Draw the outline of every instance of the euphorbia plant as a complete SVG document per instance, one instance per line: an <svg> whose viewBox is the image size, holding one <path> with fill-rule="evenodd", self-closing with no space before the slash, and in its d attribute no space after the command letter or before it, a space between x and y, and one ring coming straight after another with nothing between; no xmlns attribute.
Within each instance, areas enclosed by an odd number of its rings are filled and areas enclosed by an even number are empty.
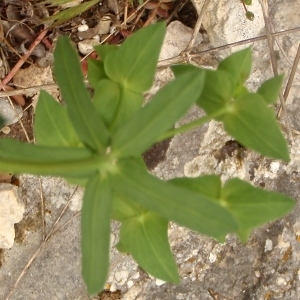
<svg viewBox="0 0 300 300"><path fill-rule="evenodd" d="M141 156L153 143L188 130L213 119L223 122L225 129L242 145L273 158L288 160L289 156L286 142L280 130L273 112L268 105L276 101L282 78L278 77L268 80L254 93L248 91L244 84L249 75L251 66L251 50L246 49L236 53L222 61L216 71L206 70L188 65L177 65L172 67L175 79L162 88L147 105L143 106L143 93L151 87L160 50L165 34L165 24L159 23L143 29L128 38L120 47L107 45L94 48L102 60L89 60L88 79L93 91L92 97L85 86L77 55L68 38L63 37L58 40L54 56L54 71L65 105L61 105L43 90L37 106L34 129L37 143L33 145L7 139L0 139L0 170L64 177L68 181L85 186L82 213L82 273L90 294L102 289L106 280L109 266L110 218L121 221L120 238L117 246L119 250L129 253L145 271L163 280L178 283L179 279L176 264L169 246L167 232L168 222L173 221L223 242L227 233L235 233L245 242L254 227L279 217L288 212L294 206L294 201L286 196L257 188L237 178L230 179L222 185L219 177L215 175L204 176L197 178L177 178L165 182L148 173ZM172 129L175 122L181 118L194 103L205 109L206 116L176 129Z"/></svg>

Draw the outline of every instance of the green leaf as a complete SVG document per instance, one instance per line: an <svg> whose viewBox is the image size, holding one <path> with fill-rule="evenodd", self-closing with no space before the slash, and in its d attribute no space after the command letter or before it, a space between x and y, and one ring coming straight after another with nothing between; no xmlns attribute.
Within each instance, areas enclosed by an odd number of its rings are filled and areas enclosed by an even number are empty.
<svg viewBox="0 0 300 300"><path fill-rule="evenodd" d="M116 114L121 95L121 93L119 85L112 81L105 79L101 79L98 83L95 88L93 100L93 103L99 115L104 121L107 127L109 128Z"/></svg>
<svg viewBox="0 0 300 300"><path fill-rule="evenodd" d="M274 78L269 79L262 84L257 91L258 94L261 95L267 104L272 104L276 102L279 96L280 91L283 78L283 75L279 75L281 76L272 77Z"/></svg>
<svg viewBox="0 0 300 300"><path fill-rule="evenodd" d="M272 221L282 216L291 210L295 206L296 202L290 198L284 195L254 187L252 185L237 178L235 178L227 181L224 186L222 192L222 201L227 208L235 217L239 224L239 229L238 233L242 241L246 241L252 229L267 222Z"/></svg>
<svg viewBox="0 0 300 300"><path fill-rule="evenodd" d="M169 245L167 232L168 228L168 221L153 212L147 211L135 217L128 219L122 223L120 231L120 242L144 270L154 276L163 280L174 283L179 283L179 277L176 264Z"/></svg>
<svg viewBox="0 0 300 300"><path fill-rule="evenodd" d="M78 146L80 142L73 128L67 113L67 109L60 104L49 94L45 91L41 91L35 113L34 132L36 140L39 145L52 146Z"/></svg>
<svg viewBox="0 0 300 300"><path fill-rule="evenodd" d="M100 176L93 176L87 184L83 200L83 205L81 215L81 228L82 238L81 242L82 256L82 275L87 286L89 294L97 293L102 290L106 281L108 275L109 261L110 237L110 216L112 201L112 194L108 178L100 178Z"/></svg>
<svg viewBox="0 0 300 300"><path fill-rule="evenodd" d="M67 109L69 117L78 136L84 144L95 151L102 151L104 152L108 142L109 136L108 132L103 122L96 112L91 101L90 95L84 85L83 77L77 55L75 50L67 37L63 37L58 40L54 55L54 72L64 100L67 104Z"/></svg>
<svg viewBox="0 0 300 300"><path fill-rule="evenodd" d="M104 65L103 61L96 60L92 59L88 59L88 80L91 86L95 89L97 85L99 82L100 81L104 79L108 79L104 69Z"/></svg>
<svg viewBox="0 0 300 300"><path fill-rule="evenodd" d="M122 126L117 129L113 137L112 144L112 149L116 152L118 156L137 156L146 150L168 129L173 126L175 122L179 120L199 97L203 88L204 78L204 73L201 69L194 67L188 67L186 72L165 86L153 97L151 101Z"/></svg>
<svg viewBox="0 0 300 300"><path fill-rule="evenodd" d="M251 51L251 47L244 49L234 53L228 57L223 60L219 65L217 70L222 70L226 72L231 76L234 83L234 86L237 87L241 86L246 80L249 77L251 69L252 62Z"/></svg>
<svg viewBox="0 0 300 300"><path fill-rule="evenodd" d="M252 0L243 0L246 6L247 5L252 5Z"/></svg>
<svg viewBox="0 0 300 300"><path fill-rule="evenodd" d="M164 181L158 179L148 173L146 168L139 160L133 159L125 159L118 162L120 169L120 173L115 175L112 179L114 190L119 194L136 202L143 207L158 213L164 218L177 222L179 224L207 235L212 236L219 240L223 240L226 234L237 230L237 224L230 214L222 207L213 201L206 197Z"/></svg>
<svg viewBox="0 0 300 300"><path fill-rule="evenodd" d="M130 120L133 115L140 109L141 109L144 99L143 94L132 91L122 86L121 87L121 91L119 103L116 113L115 117L110 127L111 131L115 131L118 127L122 127L125 123L126 121Z"/></svg>
<svg viewBox="0 0 300 300"><path fill-rule="evenodd" d="M76 6L60 11L57 13L49 17L42 20L43 25L44 24L50 24L51 28L57 27L57 26L67 22L68 21L84 12L93 6L100 2L100 0L92 0L80 4ZM66 3L66 1L62 0L58 2L55 0L46 0L49 2L53 2L54 5L57 5L57 3L61 3L59 5Z"/></svg>
<svg viewBox="0 0 300 300"><path fill-rule="evenodd" d="M262 224L280 217L286 213L295 205L295 201L285 196L275 192L266 191L259 188L254 187L250 184L236 178L228 180L222 188L220 177L215 175L208 175L196 178L177 178L170 181L172 183L189 190L208 197L223 206L235 219L239 223L239 228L237 232L242 240L246 241L252 229Z"/></svg>
<svg viewBox="0 0 300 300"><path fill-rule="evenodd" d="M248 93L235 100L232 104L231 112L230 112L224 116L223 121L225 130L243 145L267 156L278 159L288 160L289 156L287 144L280 129L274 114L266 105L265 102L261 96L257 94Z"/></svg>
<svg viewBox="0 0 300 300"><path fill-rule="evenodd" d="M102 61L104 61L109 53L111 53L118 50L118 46L116 45L102 44L104 45L99 45L94 47L95 52L97 53L101 60Z"/></svg>
<svg viewBox="0 0 300 300"><path fill-rule="evenodd" d="M87 148L61 147L49 147L23 143L17 140L2 138L0 141L0 170L4 171L20 173L28 173L40 175L67 176L88 176L94 173L98 168L99 162L99 158L95 157Z"/></svg>
<svg viewBox="0 0 300 300"><path fill-rule="evenodd" d="M204 196L212 199L216 199L220 198L221 188L221 181L220 176L214 175L205 175L207 176L203 176L195 178L176 178L168 181L171 183L176 185L177 186L185 188L197 193L202 196Z"/></svg>
<svg viewBox="0 0 300 300"><path fill-rule="evenodd" d="M219 71L205 70L205 82L202 93L197 102L198 105L203 109L204 109L207 114L212 114L219 110L224 108L228 102L230 102L233 96L234 90L234 84L229 74L223 71ZM221 121L222 116L216 119Z"/></svg>
<svg viewBox="0 0 300 300"><path fill-rule="evenodd" d="M164 23L161 22L156 24L145 27L126 39L125 41L117 51L113 51L107 54L104 61L105 71L109 78L114 81L135 92L143 92L150 88L153 82L157 63L160 51L164 38L166 29Z"/></svg>
<svg viewBox="0 0 300 300"><path fill-rule="evenodd" d="M255 17L254 13L248 10L247 10L245 14L246 18L251 21L253 21Z"/></svg>
<svg viewBox="0 0 300 300"><path fill-rule="evenodd" d="M112 211L112 218L114 219L122 222L129 218L131 218L141 214L146 211L142 207L135 202L128 199L119 195L114 194L114 197Z"/></svg>

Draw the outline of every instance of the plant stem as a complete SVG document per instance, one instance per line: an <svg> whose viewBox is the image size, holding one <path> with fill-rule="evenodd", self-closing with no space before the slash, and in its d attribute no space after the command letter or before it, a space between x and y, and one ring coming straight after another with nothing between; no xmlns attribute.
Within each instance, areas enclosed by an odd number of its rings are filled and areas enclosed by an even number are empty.
<svg viewBox="0 0 300 300"><path fill-rule="evenodd" d="M207 115L198 119L194 121L184 125L178 128L175 128L168 131L161 136L158 141L161 141L174 136L178 134L181 134L200 126L209 121L217 117L219 117L228 111L228 108L226 107L222 109L221 109L216 112L209 115Z"/></svg>

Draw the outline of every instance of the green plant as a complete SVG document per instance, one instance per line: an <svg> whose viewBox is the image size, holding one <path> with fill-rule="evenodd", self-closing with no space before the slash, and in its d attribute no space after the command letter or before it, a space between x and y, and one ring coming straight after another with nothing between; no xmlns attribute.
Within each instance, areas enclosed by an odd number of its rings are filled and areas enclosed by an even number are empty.
<svg viewBox="0 0 300 300"><path fill-rule="evenodd" d="M85 87L76 52L67 37L59 38L54 55L54 72L66 105L60 105L46 92L42 90L36 110L35 127L36 145L27 144L14 140L0 139L0 171L24 172L42 175L61 176L71 182L85 186L82 213L82 273L90 294L102 289L107 277L109 262L110 218L121 221L118 249L131 254L141 267L158 278L175 283L180 282L176 264L169 246L167 234L168 222L173 221L223 242L229 232L236 233L245 242L254 227L279 217L288 212L294 205L294 201L286 196L257 188L237 178L230 179L222 186L219 176L213 175L191 179L179 178L167 181L160 180L148 172L140 155L155 142L193 128L213 119L223 122L225 130L245 146L271 157L285 160L289 159L287 144L280 130L273 112L267 105L275 102L279 92L282 77L275 77L263 83L256 93L249 92L244 85L251 68L251 52L249 48L235 53L221 62L216 71L206 70L188 65L178 65L171 67L176 78L158 92L147 105L143 106L143 93L151 87L161 46L165 35L165 24L159 23L140 30L125 41L120 47L108 45L98 46L94 48L102 60L90 60L88 66L88 80L94 91L93 98ZM176 129L172 129L173 125L195 103L205 110L206 116Z"/></svg>

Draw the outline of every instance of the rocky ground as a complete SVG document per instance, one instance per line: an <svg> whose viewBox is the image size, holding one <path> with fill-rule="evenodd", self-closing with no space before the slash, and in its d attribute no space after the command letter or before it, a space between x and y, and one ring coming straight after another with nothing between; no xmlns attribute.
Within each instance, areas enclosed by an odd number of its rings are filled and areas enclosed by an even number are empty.
<svg viewBox="0 0 300 300"><path fill-rule="evenodd" d="M105 291L94 297L88 296L81 277L80 236L80 213L82 190L68 184L61 179L25 175L14 177L6 174L2 180L1 196L0 227L0 262L0 299L145 299L256 300L269 300L274 299L295 300L300 298L300 234L299 205L286 217L256 229L247 243L242 245L235 235L229 235L223 244L170 223L169 238L178 266L181 278L180 286L172 285L148 276L130 257L119 253L112 247L111 253L111 268ZM194 177L202 174L217 173L224 179L236 176L269 190L275 190L286 194L298 201L300 200L300 122L299 118L300 108L300 71L297 67L289 89L288 81L299 52L300 30L300 3L296 0L254 0L251 9L255 16L253 21L246 20L243 6L236 0L193 1L196 12L202 16L202 5L209 2L203 15L203 26L195 40L194 47L188 57L192 63L211 68L230 53L244 47L252 46L254 64L252 73L248 81L249 88L254 90L266 79L272 76L271 57L275 58L277 72L286 74L282 92L286 99L287 116L281 116L282 129L291 128L290 149L291 161L287 163L264 158L248 150L240 157L239 146L234 144L218 123L212 122L198 129L176 137L146 155L151 172L164 179L182 176ZM26 88L26 106L15 105L18 115L22 115L23 124L8 125L2 131L18 138L32 140L32 126L33 104L40 85L54 93L58 93L52 79L51 66L38 67L36 60L30 66L19 71L14 78L15 87ZM180 61L183 56L177 57L187 46L194 30L182 24L184 17L169 24L167 36L161 57L155 83L148 96L154 93L172 77L168 68L169 60ZM194 119L203 113L194 107L180 123ZM118 224L113 222L111 238L113 247L118 240ZM267 41L267 36L274 40L273 49ZM11 105L6 105L5 116ZM88 37L81 40L87 44ZM161 159L160 163L156 162L157 156ZM47 59L51 65L51 55ZM279 110L279 103L274 109ZM18 118L10 122L18 122Z"/></svg>

